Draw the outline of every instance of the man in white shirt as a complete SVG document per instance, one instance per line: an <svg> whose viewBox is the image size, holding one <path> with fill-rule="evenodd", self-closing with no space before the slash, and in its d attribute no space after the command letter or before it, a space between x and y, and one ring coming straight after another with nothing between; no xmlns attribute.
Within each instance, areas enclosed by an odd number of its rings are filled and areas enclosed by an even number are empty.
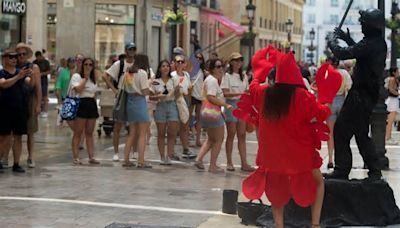
<svg viewBox="0 0 400 228"><path fill-rule="evenodd" d="M120 85L120 78L125 72L130 67L134 64L134 57L136 53L136 47L135 43L131 42L125 45L125 52L126 56L125 59L117 61L105 72L102 79L106 82L107 86L111 88L116 96L118 92L118 85ZM119 143L119 139L121 128L125 125L125 120L120 120L114 119L113 138L113 142L114 152L113 161L119 161L118 151ZM113 81L117 83L113 83Z"/></svg>

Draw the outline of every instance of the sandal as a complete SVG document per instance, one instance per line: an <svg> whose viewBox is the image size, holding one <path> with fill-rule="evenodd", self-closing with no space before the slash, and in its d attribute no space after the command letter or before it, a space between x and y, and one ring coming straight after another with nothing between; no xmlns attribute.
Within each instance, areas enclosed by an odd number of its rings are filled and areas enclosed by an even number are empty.
<svg viewBox="0 0 400 228"><path fill-rule="evenodd" d="M204 170L205 168L202 161L196 161L194 164L194 166L201 170Z"/></svg>
<svg viewBox="0 0 400 228"><path fill-rule="evenodd" d="M311 228L320 228L321 227L320 224L313 224L312 223Z"/></svg>
<svg viewBox="0 0 400 228"><path fill-rule="evenodd" d="M143 163L139 163L137 164L137 168L147 168L151 169L152 167L153 166L149 163L145 163L147 162Z"/></svg>
<svg viewBox="0 0 400 228"><path fill-rule="evenodd" d="M224 169L223 169L219 167L218 167L214 169L209 168L208 171L209 172L215 174L221 174L225 173Z"/></svg>
<svg viewBox="0 0 400 228"><path fill-rule="evenodd" d="M76 165L82 165L82 163L78 157L77 159L73 159L73 164Z"/></svg>
<svg viewBox="0 0 400 228"><path fill-rule="evenodd" d="M249 165L243 167L241 167L241 171L247 172L251 172L255 171L255 168Z"/></svg>
<svg viewBox="0 0 400 228"><path fill-rule="evenodd" d="M135 165L135 164L129 161L127 162L125 161L122 165L122 167L134 167Z"/></svg>
<svg viewBox="0 0 400 228"><path fill-rule="evenodd" d="M96 165L100 164L101 163L97 160L93 158L89 160L89 164Z"/></svg>
<svg viewBox="0 0 400 228"><path fill-rule="evenodd" d="M231 172L235 171L235 169L233 165L227 165L227 166L226 170Z"/></svg>

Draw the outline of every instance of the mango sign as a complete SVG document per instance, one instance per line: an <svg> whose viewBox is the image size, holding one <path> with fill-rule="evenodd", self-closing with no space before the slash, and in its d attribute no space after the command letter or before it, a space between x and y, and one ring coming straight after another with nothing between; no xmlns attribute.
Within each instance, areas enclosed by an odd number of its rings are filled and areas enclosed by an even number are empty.
<svg viewBox="0 0 400 228"><path fill-rule="evenodd" d="M24 14L26 11L26 4L23 2L18 2L6 1L2 1L2 13L7 14Z"/></svg>

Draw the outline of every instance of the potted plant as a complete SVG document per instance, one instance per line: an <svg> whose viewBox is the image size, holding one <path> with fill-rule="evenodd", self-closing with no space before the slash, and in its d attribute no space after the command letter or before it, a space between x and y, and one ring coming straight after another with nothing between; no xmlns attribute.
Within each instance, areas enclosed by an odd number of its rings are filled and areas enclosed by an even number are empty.
<svg viewBox="0 0 400 228"><path fill-rule="evenodd" d="M179 24L183 24L187 19L187 14L184 12L178 9L176 13L174 11L170 10L166 10L164 13L162 22L165 24L174 25Z"/></svg>

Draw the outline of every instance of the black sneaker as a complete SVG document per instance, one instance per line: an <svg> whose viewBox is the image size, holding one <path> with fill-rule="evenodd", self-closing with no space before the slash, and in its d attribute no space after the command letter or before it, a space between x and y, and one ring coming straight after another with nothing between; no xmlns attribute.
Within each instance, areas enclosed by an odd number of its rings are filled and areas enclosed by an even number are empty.
<svg viewBox="0 0 400 228"><path fill-rule="evenodd" d="M0 161L0 173L4 173L3 169L4 169Z"/></svg>
<svg viewBox="0 0 400 228"><path fill-rule="evenodd" d="M335 170L336 171L334 171L330 173L323 173L323 177L326 179L337 179L348 180L348 175Z"/></svg>
<svg viewBox="0 0 400 228"><path fill-rule="evenodd" d="M193 159L197 157L197 155L189 150L190 149L184 149L182 155L183 158L189 159Z"/></svg>
<svg viewBox="0 0 400 228"><path fill-rule="evenodd" d="M24 173L25 171L22 167L17 164L14 164L12 170L13 172Z"/></svg>

